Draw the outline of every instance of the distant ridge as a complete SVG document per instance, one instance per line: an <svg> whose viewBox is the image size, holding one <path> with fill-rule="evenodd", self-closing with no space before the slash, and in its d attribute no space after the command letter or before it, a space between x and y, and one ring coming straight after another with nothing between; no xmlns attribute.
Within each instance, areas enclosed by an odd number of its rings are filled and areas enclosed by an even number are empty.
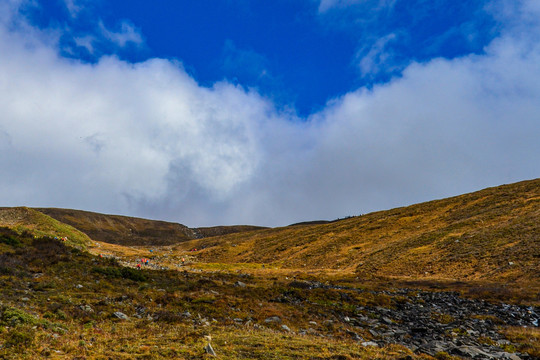
<svg viewBox="0 0 540 360"><path fill-rule="evenodd" d="M85 233L93 240L114 244L130 246L159 246L175 244L181 242L201 238L255 230L264 228L253 226L224 226L193 228L178 223L116 215L109 215L86 211L69 209L51 208L36 208L36 210L61 222L69 225Z"/></svg>

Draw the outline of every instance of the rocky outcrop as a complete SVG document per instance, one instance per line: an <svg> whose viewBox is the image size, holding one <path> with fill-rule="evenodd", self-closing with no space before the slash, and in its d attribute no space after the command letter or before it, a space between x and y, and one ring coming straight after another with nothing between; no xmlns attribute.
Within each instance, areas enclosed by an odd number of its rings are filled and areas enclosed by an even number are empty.
<svg viewBox="0 0 540 360"><path fill-rule="evenodd" d="M472 359L529 359L528 355L504 352L504 348L511 348L511 344L498 330L499 325L538 327L540 311L538 307L490 303L483 300L466 299L453 292L431 292L408 289L401 289L394 291L370 291L375 294L387 296L400 301L393 301L391 306L358 306L353 314L337 313L337 317L344 323L370 334L373 338L366 341L358 336L355 331L350 331L352 337L359 341L382 346L389 344L401 344L418 353L423 353L434 356L440 352ZM327 285L316 282L293 282L292 286L305 289L321 288L354 291L365 291L356 289ZM299 299L290 299L296 303ZM346 295L343 300L347 302ZM283 296L280 301L284 302Z"/></svg>

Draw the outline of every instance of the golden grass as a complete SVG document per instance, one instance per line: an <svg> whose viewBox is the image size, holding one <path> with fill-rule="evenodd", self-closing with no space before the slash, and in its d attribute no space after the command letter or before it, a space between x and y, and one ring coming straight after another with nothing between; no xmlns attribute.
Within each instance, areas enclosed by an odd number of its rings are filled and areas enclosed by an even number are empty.
<svg viewBox="0 0 540 360"><path fill-rule="evenodd" d="M502 331L508 339L512 342L520 344L517 350L521 352L525 352L529 354L532 358L540 358L540 328L526 327L528 328L520 327L505 327Z"/></svg>

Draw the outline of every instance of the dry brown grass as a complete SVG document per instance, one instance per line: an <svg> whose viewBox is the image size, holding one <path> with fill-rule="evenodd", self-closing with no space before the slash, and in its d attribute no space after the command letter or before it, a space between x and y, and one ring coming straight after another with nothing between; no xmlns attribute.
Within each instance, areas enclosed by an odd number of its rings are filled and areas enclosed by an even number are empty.
<svg viewBox="0 0 540 360"><path fill-rule="evenodd" d="M519 343L520 345L517 350L524 353L528 353L532 358L540 358L540 328L534 328L530 327L526 328L522 327L508 327L503 329L503 334L511 341L515 343Z"/></svg>
<svg viewBox="0 0 540 360"><path fill-rule="evenodd" d="M354 275L364 279L388 279L446 281L481 281L529 285L540 284L540 179L485 190L456 197L365 215L327 224L285 227L189 241L175 246L176 253L187 253L191 248L203 249L197 252L197 260L206 263L236 264L247 263L264 265L269 268L309 271L333 271L348 276Z"/></svg>

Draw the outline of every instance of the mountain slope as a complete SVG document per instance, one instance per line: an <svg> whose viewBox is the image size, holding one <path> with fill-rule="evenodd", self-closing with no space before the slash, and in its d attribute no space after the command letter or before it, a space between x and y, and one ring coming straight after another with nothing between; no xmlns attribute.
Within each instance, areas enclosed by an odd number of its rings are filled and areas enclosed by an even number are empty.
<svg viewBox="0 0 540 360"><path fill-rule="evenodd" d="M85 247L90 242L90 238L84 233L69 225L61 222L40 212L30 208L24 207L18 207L10 208L2 207L0 210L0 226L5 226L15 230L20 233L26 231L38 236L68 237L70 243Z"/></svg>
<svg viewBox="0 0 540 360"><path fill-rule="evenodd" d="M200 238L254 230L264 228L253 226L222 226L198 228L190 228L182 224L170 222L115 215L109 215L86 211L54 208L38 208L36 210L59 221L72 226L87 234L93 240L128 246L158 246L175 244L179 242Z"/></svg>
<svg viewBox="0 0 540 360"><path fill-rule="evenodd" d="M177 247L177 251L185 251L193 247L203 249L198 255L199 261L218 263L249 263L268 264L278 268L301 269L329 269L354 274L363 278L377 277L457 279L464 280L502 280L506 281L531 280L540 284L540 179L486 189L469 194L365 215L327 224L273 229L191 241Z"/></svg>
<svg viewBox="0 0 540 360"><path fill-rule="evenodd" d="M123 245L166 245L197 238L197 233L186 226L181 224L169 222L144 219L139 218L115 215L109 215L85 211L68 209L48 208L37 208L38 211L62 222L70 225L85 233L94 240Z"/></svg>

